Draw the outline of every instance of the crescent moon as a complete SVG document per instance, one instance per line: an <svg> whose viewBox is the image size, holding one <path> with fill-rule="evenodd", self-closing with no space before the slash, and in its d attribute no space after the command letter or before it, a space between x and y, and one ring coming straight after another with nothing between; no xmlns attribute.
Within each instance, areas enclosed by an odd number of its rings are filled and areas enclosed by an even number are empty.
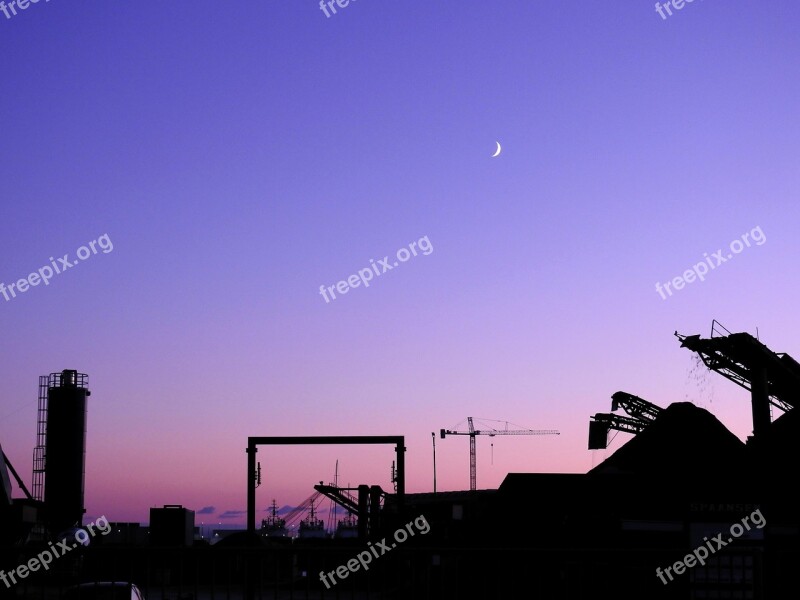
<svg viewBox="0 0 800 600"><path fill-rule="evenodd" d="M499 142L496 142L497 146L496 152L491 156L493 157L497 157L501 152L501 146Z"/></svg>

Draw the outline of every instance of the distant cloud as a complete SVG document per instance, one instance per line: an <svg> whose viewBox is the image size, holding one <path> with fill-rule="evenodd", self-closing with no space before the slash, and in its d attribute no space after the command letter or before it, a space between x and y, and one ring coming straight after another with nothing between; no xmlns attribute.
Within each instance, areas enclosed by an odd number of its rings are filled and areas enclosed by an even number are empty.
<svg viewBox="0 0 800 600"><path fill-rule="evenodd" d="M242 510L228 510L221 513L218 518L223 519L235 518L240 517L246 514L246 511Z"/></svg>
<svg viewBox="0 0 800 600"><path fill-rule="evenodd" d="M213 506L207 506L195 512L199 515L208 514L212 514L216 512L216 508Z"/></svg>

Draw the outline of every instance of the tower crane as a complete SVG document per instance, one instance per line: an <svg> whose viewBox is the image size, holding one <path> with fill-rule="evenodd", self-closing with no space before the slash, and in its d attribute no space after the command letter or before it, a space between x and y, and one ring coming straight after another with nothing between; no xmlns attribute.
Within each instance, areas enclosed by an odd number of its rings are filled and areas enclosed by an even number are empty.
<svg viewBox="0 0 800 600"><path fill-rule="evenodd" d="M476 430L473 421L473 417L467 417L468 431L463 431L440 429L440 435L443 440L448 435L468 435L470 439L470 491L476 490L476 442L475 437L478 435L487 435L491 436L502 435L560 435L560 432L556 430L531 430L527 429L517 430L508 430L508 422L495 421L499 423L505 423L505 429L500 430L492 428L485 430Z"/></svg>

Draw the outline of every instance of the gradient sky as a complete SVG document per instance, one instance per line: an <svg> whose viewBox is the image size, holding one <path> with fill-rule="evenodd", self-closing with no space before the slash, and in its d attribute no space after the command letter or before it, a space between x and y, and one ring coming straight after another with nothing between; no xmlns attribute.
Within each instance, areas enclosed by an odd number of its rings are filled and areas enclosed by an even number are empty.
<svg viewBox="0 0 800 600"><path fill-rule="evenodd" d="M0 280L7 285L106 233L113 248L1 304L0 444L29 482L39 375L70 368L89 374L91 390L86 475L87 518L146 521L151 505L214 506L204 521L243 522L220 513L245 510L246 438L252 435L406 435L409 492L432 490L431 432L454 427L468 416L510 421L526 428L560 430L561 436L478 438L478 487L496 488L508 472L586 472L627 439L623 433L608 451L587 451L588 417L610 410L610 395L620 389L660 404L689 400L709 409L742 440L751 430L748 392L697 366L672 332L708 334L714 317L731 330L757 332L768 347L800 357L798 306L800 106L800 4L793 0L709 0L693 2L663 21L650 2L357 0L327 19L315 0L213 2L206 0L76 2L53 0L0 20L0 149ZM298 447L260 451L264 479L258 503L299 504L319 481L332 479L337 458L341 483L389 485L392 448ZM768 241L751 247L664 301L654 289L758 226ZM327 303L318 292L426 235L434 249ZM439 490L468 489L468 439L437 439Z"/></svg>

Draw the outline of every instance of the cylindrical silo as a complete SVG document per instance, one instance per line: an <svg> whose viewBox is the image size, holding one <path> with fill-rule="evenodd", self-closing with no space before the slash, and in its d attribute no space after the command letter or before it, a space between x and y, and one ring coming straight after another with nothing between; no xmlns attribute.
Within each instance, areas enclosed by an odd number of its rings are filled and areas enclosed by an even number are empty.
<svg viewBox="0 0 800 600"><path fill-rule="evenodd" d="M46 517L51 533L56 534L68 528L81 525L84 513L84 482L86 427L87 420L88 376L73 370L65 370L60 373L52 373L48 381L47 422L46 436L44 497Z"/></svg>

